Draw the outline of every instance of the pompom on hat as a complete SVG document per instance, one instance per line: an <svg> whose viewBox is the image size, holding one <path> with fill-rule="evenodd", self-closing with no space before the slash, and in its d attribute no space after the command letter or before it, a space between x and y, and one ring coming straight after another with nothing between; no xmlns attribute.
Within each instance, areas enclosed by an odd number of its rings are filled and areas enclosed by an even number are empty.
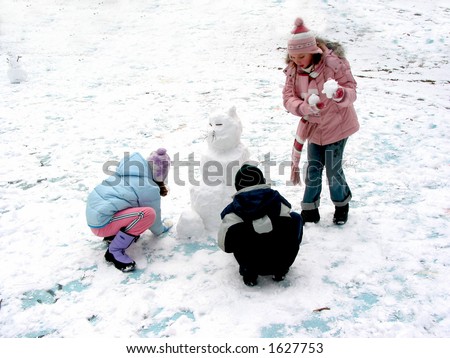
<svg viewBox="0 0 450 358"><path fill-rule="evenodd" d="M295 26L291 32L293 34L291 39L288 40L288 53L291 55L306 53L313 54L319 54L323 52L317 45L316 39L313 33L305 26L303 21L300 17L295 20Z"/></svg>
<svg viewBox="0 0 450 358"><path fill-rule="evenodd" d="M153 151L147 159L151 168L154 181L159 182L163 182L167 178L170 166L170 158L165 148L160 148L155 151Z"/></svg>
<svg viewBox="0 0 450 358"><path fill-rule="evenodd" d="M266 183L266 181L261 170L255 166L247 164L244 164L239 170L236 174L235 179L235 187L237 191L241 190L241 189L252 186Z"/></svg>

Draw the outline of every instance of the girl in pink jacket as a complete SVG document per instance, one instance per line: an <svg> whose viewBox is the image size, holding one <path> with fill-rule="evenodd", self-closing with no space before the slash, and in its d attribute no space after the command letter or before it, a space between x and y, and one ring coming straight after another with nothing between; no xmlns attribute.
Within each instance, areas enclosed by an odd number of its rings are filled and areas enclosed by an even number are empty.
<svg viewBox="0 0 450 358"><path fill-rule="evenodd" d="M359 130L359 124L353 103L356 99L356 82L351 73L349 64L343 56L342 48L336 43L327 45L316 41L314 35L305 27L302 19L297 18L292 32L293 36L288 42L288 65L285 69L286 81L283 91L283 102L286 109L294 115L301 117L298 126L292 152L291 180L295 185L300 183L299 168L300 157L304 142L308 141L308 164L306 174L304 195L301 204L303 221L317 223L320 219L319 209L322 186L322 172L325 167L328 181L331 199L335 206L333 222L338 225L342 225L346 223L348 217L349 203L352 196L343 171L342 164L343 153L348 137Z"/></svg>

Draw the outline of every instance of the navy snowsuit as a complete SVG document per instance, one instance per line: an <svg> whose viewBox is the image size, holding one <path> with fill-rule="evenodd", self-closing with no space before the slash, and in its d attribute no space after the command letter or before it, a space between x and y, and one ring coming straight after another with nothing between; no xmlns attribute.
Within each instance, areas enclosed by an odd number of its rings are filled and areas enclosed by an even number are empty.
<svg viewBox="0 0 450 358"><path fill-rule="evenodd" d="M232 202L221 213L222 222L218 235L218 243L220 248L227 253L233 253L240 266L241 275L285 275L296 258L302 238L303 226L300 215L291 211L291 204L275 190L271 189L269 185L261 184L242 189L235 194Z"/></svg>

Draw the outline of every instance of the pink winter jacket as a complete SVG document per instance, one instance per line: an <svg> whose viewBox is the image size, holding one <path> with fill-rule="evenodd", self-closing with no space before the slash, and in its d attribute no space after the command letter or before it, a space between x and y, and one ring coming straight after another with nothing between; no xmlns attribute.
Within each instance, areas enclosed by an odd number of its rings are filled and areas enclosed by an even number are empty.
<svg viewBox="0 0 450 358"><path fill-rule="evenodd" d="M325 145L333 143L348 137L358 131L359 123L353 103L356 99L356 82L352 75L348 61L335 55L332 50L325 49L321 60L312 73L308 74L297 68L293 62L289 62L284 71L286 75L286 82L283 91L283 102L286 109L292 114L302 117L297 130L297 137L318 145ZM344 98L338 102L328 98L322 92L325 82L329 79L334 79L344 90ZM314 93L318 95L324 106L317 115L307 102L309 96Z"/></svg>

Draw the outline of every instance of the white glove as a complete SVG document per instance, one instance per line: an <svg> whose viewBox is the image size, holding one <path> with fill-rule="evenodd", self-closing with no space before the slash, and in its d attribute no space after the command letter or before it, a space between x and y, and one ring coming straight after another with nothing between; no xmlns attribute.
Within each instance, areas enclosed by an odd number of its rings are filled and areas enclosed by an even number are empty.
<svg viewBox="0 0 450 358"><path fill-rule="evenodd" d="M173 222L171 220L165 219L163 221L163 230L161 234L158 235L161 235L167 232L172 228L173 224Z"/></svg>

